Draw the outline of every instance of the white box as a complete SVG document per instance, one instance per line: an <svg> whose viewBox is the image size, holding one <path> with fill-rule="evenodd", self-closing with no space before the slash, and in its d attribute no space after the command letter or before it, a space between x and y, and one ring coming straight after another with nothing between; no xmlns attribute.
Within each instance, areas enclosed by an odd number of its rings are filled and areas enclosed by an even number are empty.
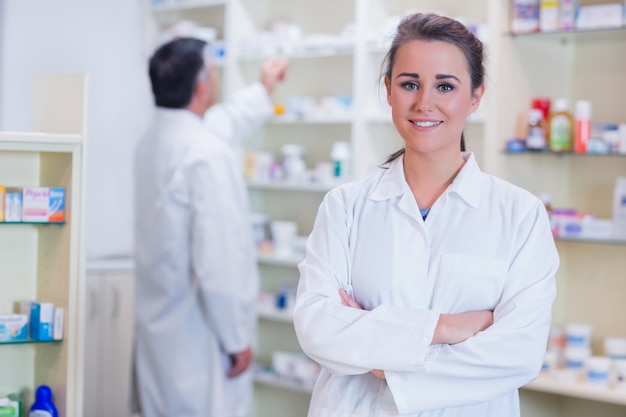
<svg viewBox="0 0 626 417"><path fill-rule="evenodd" d="M597 5L583 6L578 9L576 21L576 29L582 30L589 29L612 28L618 28L622 27L624 18L624 5L620 4L601 4Z"/></svg>
<svg viewBox="0 0 626 417"><path fill-rule="evenodd" d="M63 340L64 316L64 309L59 307L54 309L53 337L52 335L53 340Z"/></svg>

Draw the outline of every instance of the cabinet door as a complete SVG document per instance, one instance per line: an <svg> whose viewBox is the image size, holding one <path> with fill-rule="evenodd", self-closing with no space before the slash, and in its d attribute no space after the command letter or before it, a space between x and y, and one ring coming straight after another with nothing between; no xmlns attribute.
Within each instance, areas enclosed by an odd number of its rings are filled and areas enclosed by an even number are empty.
<svg viewBox="0 0 626 417"><path fill-rule="evenodd" d="M92 272L87 274L86 312L84 333L85 343L84 382L84 416L97 417L102 416L102 394L101 378L102 360L102 347L101 338L103 334L103 328L101 319L103 306L102 287L102 273L98 272Z"/></svg>
<svg viewBox="0 0 626 417"><path fill-rule="evenodd" d="M108 271L103 282L103 292L107 300L105 309L103 311L104 324L102 345L104 349L102 374L104 386L103 396L106 400L102 404L103 416L130 417L131 364L133 336L134 285L132 271L124 270Z"/></svg>
<svg viewBox="0 0 626 417"><path fill-rule="evenodd" d="M84 415L90 417L103 417L107 416L130 417L131 361L133 330L134 285L132 270L110 270L89 273L87 279L87 312L85 334L85 360Z"/></svg>

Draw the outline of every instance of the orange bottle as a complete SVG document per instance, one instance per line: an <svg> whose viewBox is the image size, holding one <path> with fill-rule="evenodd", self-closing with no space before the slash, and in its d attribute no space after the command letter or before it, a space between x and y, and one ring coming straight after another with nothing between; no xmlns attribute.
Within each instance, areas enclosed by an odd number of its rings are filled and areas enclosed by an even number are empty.
<svg viewBox="0 0 626 417"><path fill-rule="evenodd" d="M576 124L575 128L574 145L574 151L577 153L587 153L587 145L591 136L591 125L592 107L591 102L584 100L579 100L576 102L575 115L575 120Z"/></svg>

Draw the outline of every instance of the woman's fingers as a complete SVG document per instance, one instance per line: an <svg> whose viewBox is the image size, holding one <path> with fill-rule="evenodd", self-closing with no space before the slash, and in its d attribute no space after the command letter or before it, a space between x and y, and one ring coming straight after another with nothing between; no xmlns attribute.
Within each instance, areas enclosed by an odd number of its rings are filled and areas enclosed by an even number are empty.
<svg viewBox="0 0 626 417"><path fill-rule="evenodd" d="M353 308L362 309L362 307L347 294L345 290L341 289L339 289L339 294L343 305L348 306Z"/></svg>

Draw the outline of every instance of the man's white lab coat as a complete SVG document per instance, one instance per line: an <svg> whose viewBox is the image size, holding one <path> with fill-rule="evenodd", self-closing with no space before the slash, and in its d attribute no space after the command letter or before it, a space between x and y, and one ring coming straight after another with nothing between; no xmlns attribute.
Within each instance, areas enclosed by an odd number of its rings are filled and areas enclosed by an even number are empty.
<svg viewBox="0 0 626 417"><path fill-rule="evenodd" d="M247 415L252 393L252 368L233 380L225 377L230 365L227 353L240 352L255 344L256 322L255 306L258 289L258 276L249 210L249 203L243 175L243 167L233 147L239 139L256 129L271 113L271 103L263 85L255 84L240 93L229 102L214 106L203 119L184 109L157 109L154 122L137 147L135 171L136 217L136 330L134 364L136 397L144 417L237 417Z"/></svg>
<svg viewBox="0 0 626 417"><path fill-rule="evenodd" d="M402 157L370 178L335 188L324 199L308 242L306 258L299 266L301 274L294 313L296 332L303 351L323 366L311 402L309 417L389 417L393 416L430 417L519 417L518 388L536 377L541 367L551 320L551 307L556 294L555 277L559 262L545 208L539 199L518 187L481 172L472 154L464 154L466 163L450 186L435 203L424 221L404 175ZM474 310L493 310L494 325L461 343L430 345L439 314L468 312ZM345 289L365 309L361 310L341 305L339 288ZM368 372L373 369L385 370L386 382Z"/></svg>

